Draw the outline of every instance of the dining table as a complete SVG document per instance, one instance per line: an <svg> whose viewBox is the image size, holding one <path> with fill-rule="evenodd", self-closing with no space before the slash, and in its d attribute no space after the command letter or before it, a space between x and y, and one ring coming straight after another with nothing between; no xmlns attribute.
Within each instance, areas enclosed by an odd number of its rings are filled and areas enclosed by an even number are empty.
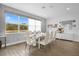
<svg viewBox="0 0 79 59"><path fill-rule="evenodd" d="M39 43L40 40L44 40L41 38L44 38L46 35L46 33L35 33L28 36L31 38L32 38L32 43L34 44L36 43L34 42L35 40L38 45L38 49L39 47L38 41Z"/></svg>

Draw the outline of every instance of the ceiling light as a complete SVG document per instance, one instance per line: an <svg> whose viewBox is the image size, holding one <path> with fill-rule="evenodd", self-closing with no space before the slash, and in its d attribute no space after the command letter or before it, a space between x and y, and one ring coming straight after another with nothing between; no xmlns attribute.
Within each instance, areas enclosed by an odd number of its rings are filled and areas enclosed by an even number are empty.
<svg viewBox="0 0 79 59"><path fill-rule="evenodd" d="M43 7L43 9L47 7L43 6L42 9Z"/></svg>
<svg viewBox="0 0 79 59"><path fill-rule="evenodd" d="M65 8L68 10L70 10L70 8Z"/></svg>
<svg viewBox="0 0 79 59"><path fill-rule="evenodd" d="M53 6L48 6L51 8L53 8Z"/></svg>

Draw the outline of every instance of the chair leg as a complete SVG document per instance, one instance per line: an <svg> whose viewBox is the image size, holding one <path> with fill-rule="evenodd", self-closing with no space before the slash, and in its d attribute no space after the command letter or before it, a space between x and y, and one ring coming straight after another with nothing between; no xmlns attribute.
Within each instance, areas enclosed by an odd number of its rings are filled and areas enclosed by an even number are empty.
<svg viewBox="0 0 79 59"><path fill-rule="evenodd" d="M38 48L40 49L40 44L38 44Z"/></svg>
<svg viewBox="0 0 79 59"><path fill-rule="evenodd" d="M26 42L25 45L25 51L27 47L27 46Z"/></svg>
<svg viewBox="0 0 79 59"><path fill-rule="evenodd" d="M31 53L32 46L29 46L29 53L28 53L30 57Z"/></svg>
<svg viewBox="0 0 79 59"><path fill-rule="evenodd" d="M26 45L25 48L25 56L26 56L30 55L31 51L31 46L30 45Z"/></svg>
<svg viewBox="0 0 79 59"><path fill-rule="evenodd" d="M40 50L40 42L39 44L40 40L40 37L38 40L38 47Z"/></svg>

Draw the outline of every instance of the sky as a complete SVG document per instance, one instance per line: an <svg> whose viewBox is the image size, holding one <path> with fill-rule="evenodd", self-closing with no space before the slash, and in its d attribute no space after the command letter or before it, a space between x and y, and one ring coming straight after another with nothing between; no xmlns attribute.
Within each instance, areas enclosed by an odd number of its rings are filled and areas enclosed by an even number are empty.
<svg viewBox="0 0 79 59"><path fill-rule="evenodd" d="M17 24L18 22L18 16L14 14L10 13L5 13L6 24L7 23ZM28 18L26 17L20 16L20 20L19 21L21 24L24 23L28 24Z"/></svg>

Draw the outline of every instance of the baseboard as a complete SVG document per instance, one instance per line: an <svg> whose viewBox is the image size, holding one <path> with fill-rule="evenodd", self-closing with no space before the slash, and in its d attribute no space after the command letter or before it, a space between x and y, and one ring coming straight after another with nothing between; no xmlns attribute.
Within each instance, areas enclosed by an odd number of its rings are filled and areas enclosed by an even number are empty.
<svg viewBox="0 0 79 59"><path fill-rule="evenodd" d="M9 46L22 43L26 41L24 40L25 41L21 41L10 43L6 44L6 46ZM5 47L5 44L2 44L2 47Z"/></svg>
<svg viewBox="0 0 79 59"><path fill-rule="evenodd" d="M56 38L57 40L61 40L66 41L75 42L79 43L79 41L72 40L62 39Z"/></svg>

